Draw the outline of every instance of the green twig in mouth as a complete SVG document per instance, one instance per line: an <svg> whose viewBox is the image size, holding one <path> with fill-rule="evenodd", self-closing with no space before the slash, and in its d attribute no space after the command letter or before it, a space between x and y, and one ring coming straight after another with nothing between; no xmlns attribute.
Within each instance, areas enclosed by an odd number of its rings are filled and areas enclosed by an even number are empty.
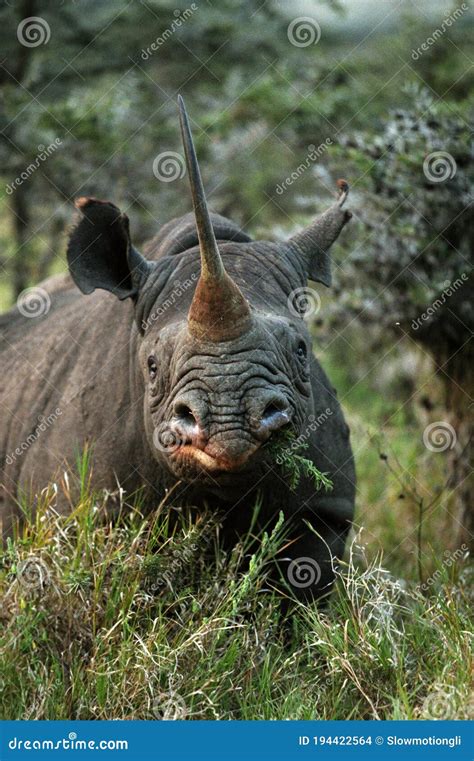
<svg viewBox="0 0 474 761"><path fill-rule="evenodd" d="M282 468L285 474L289 479L290 488L293 490L298 486L302 475L312 480L317 490L323 487L327 490L331 490L333 486L332 481L328 478L326 474L320 471L311 460L304 456L300 453L308 448L308 443L299 440L294 431L290 429L285 429L272 438L266 448L271 458L276 464Z"/></svg>

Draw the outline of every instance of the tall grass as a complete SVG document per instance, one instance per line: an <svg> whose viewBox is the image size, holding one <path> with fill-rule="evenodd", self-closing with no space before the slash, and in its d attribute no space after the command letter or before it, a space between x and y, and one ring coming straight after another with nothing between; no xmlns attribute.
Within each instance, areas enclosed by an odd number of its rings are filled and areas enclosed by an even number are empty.
<svg viewBox="0 0 474 761"><path fill-rule="evenodd" d="M72 515L63 518L54 512L52 493L45 492L34 522L27 522L17 538L6 543L0 554L0 718L46 719L177 718L200 719L286 719L465 718L472 714L470 687L472 632L468 569L463 553L449 563L440 561L436 573L424 589L394 577L383 566L383 557L367 560L360 536L353 538L347 561L341 566L334 594L325 608L295 603L285 621L280 614L281 593L267 588L266 571L285 540L280 524L271 535L264 534L249 559L250 537L237 546L230 556L221 549L219 522L213 514L162 506L152 515L144 518L136 507L124 505L119 518L112 524L106 520L106 501L85 490Z"/></svg>

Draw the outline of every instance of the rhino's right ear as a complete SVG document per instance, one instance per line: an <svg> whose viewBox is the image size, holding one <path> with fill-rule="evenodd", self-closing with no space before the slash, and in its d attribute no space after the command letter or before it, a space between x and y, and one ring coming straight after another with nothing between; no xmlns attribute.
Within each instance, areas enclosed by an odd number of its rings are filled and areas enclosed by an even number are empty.
<svg viewBox="0 0 474 761"><path fill-rule="evenodd" d="M81 215L70 235L67 251L67 259L70 273L75 283L84 294L89 294L98 288L108 290L122 300L129 297L135 299L151 268L151 264L131 245L128 218L112 203L91 198L80 198L74 202Z"/></svg>
<svg viewBox="0 0 474 761"><path fill-rule="evenodd" d="M349 192L348 182L340 178L337 182L338 194L338 200L323 213L318 216L309 227L292 237L285 247L285 253L291 258L295 255L300 259L306 271L307 277L312 280L323 284L328 287L332 285L331 263L329 250L345 225L352 217L351 212L342 208Z"/></svg>

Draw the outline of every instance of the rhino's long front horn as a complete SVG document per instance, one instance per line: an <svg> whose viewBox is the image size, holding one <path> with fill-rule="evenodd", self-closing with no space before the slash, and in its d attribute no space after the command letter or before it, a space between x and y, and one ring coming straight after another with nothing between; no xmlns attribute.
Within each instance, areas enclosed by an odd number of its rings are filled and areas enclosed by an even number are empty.
<svg viewBox="0 0 474 761"><path fill-rule="evenodd" d="M190 183L201 256L201 273L188 315L189 330L196 338L218 342L231 340L240 336L249 330L251 323L251 315L248 303L237 285L226 272L220 254L215 237L208 209L188 119L183 99L178 96L181 129L187 167Z"/></svg>

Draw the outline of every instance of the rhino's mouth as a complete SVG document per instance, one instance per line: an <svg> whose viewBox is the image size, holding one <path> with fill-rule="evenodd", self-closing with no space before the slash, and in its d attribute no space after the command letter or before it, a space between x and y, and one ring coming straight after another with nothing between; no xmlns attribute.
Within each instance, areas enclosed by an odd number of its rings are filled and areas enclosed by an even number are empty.
<svg viewBox="0 0 474 761"><path fill-rule="evenodd" d="M191 468L193 467L213 475L233 473L237 473L243 470L249 464L249 460L260 447L260 442L257 442L239 456L227 457L224 450L217 453L207 451L191 444L185 444L177 449L172 456L173 462L179 465L184 464Z"/></svg>

